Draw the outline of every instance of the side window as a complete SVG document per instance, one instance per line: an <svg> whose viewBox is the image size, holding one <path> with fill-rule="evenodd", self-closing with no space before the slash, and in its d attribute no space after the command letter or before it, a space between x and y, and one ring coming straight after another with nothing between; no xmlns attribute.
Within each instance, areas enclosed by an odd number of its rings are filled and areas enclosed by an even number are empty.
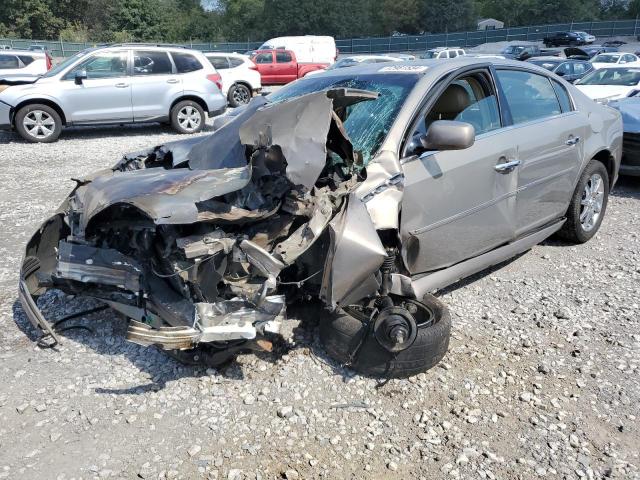
<svg viewBox="0 0 640 480"><path fill-rule="evenodd" d="M213 56L209 56L207 57L210 62L216 69L217 70L228 69L229 67L228 61L227 57Z"/></svg>
<svg viewBox="0 0 640 480"><path fill-rule="evenodd" d="M547 77L529 72L513 70L498 70L497 76L504 92L508 106L515 124L521 123L559 114L561 113L560 105L550 81Z"/></svg>
<svg viewBox="0 0 640 480"><path fill-rule="evenodd" d="M623 56L623 59L626 63L633 62L637 59L632 55L628 54Z"/></svg>
<svg viewBox="0 0 640 480"><path fill-rule="evenodd" d="M158 51L142 51L136 50L133 52L134 60L134 67L133 71L135 76L148 75L172 74L172 65L168 55L166 52Z"/></svg>
<svg viewBox="0 0 640 480"><path fill-rule="evenodd" d="M450 51L449 52L449 58L456 58L457 56L457 52L452 50Z"/></svg>
<svg viewBox="0 0 640 480"><path fill-rule="evenodd" d="M572 111L573 110L571 101L569 96L566 90L558 81L552 80L552 84L560 104L563 113Z"/></svg>
<svg viewBox="0 0 640 480"><path fill-rule="evenodd" d="M34 62L35 58L31 56L27 55L18 55L18 57L22 63L26 66L29 65Z"/></svg>
<svg viewBox="0 0 640 480"><path fill-rule="evenodd" d="M580 75L584 74L587 70L587 65L583 63L574 63L573 66L574 70L574 74L579 75Z"/></svg>
<svg viewBox="0 0 640 480"><path fill-rule="evenodd" d="M482 72L476 72L459 78L448 85L428 111L421 114L412 134L414 138L427 132L432 123L439 120L452 120L470 123L474 127L477 136L501 128L501 123L496 94L489 79L488 73Z"/></svg>
<svg viewBox="0 0 640 480"><path fill-rule="evenodd" d="M242 59L234 57L228 57L229 63L231 68L234 68L242 65L244 62Z"/></svg>
<svg viewBox="0 0 640 480"><path fill-rule="evenodd" d="M563 75L571 75L572 73L571 68L571 64L567 62L566 63L562 63L555 71L555 73L562 76Z"/></svg>
<svg viewBox="0 0 640 480"><path fill-rule="evenodd" d="M86 70L88 79L114 78L127 76L127 65L128 51L120 51L118 52L106 52L98 53L77 65L65 75L64 80L73 79L76 71Z"/></svg>
<svg viewBox="0 0 640 480"><path fill-rule="evenodd" d="M255 64L268 64L273 63L273 56L271 52L267 53L261 53L257 55L254 59Z"/></svg>
<svg viewBox="0 0 640 480"><path fill-rule="evenodd" d="M179 52L171 52L171 57L172 55L178 73L188 73L203 69L202 64L193 55L185 53Z"/></svg>
<svg viewBox="0 0 640 480"><path fill-rule="evenodd" d="M0 55L0 69L8 69L19 68L19 62L17 57L13 55Z"/></svg>
<svg viewBox="0 0 640 480"><path fill-rule="evenodd" d="M283 52L279 51L277 52L276 53L276 63L289 63L292 61L292 57L290 53L285 51Z"/></svg>

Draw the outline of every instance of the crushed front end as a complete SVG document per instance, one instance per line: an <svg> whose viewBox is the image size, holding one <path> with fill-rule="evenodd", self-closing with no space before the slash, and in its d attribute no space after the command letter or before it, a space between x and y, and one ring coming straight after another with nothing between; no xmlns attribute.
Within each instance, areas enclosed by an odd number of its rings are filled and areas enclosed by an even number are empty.
<svg viewBox="0 0 640 480"><path fill-rule="evenodd" d="M330 310L377 295L380 290L401 293L403 276L382 277L381 268L390 255L376 229L396 228L402 176L397 160L376 163L366 167L347 136L342 121L348 106L365 101L376 101L377 94L362 90L338 89L309 94L273 105L258 97L212 135L168 144L143 152L127 155L114 167L80 180L54 216L45 222L28 242L22 267L19 294L25 312L33 324L58 341L54 330L37 307L36 298L51 288L98 299L130 319L127 340L172 351L211 345L222 351L257 342L279 331L288 302L307 294L323 300Z"/></svg>

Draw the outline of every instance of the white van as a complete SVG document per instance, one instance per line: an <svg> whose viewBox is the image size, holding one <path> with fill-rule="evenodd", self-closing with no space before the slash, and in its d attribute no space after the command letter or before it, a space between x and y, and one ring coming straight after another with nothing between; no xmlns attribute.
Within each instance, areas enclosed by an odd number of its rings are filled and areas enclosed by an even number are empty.
<svg viewBox="0 0 640 480"><path fill-rule="evenodd" d="M299 36L279 37L273 38L263 43L259 50L283 49L293 51L297 59L298 63L325 63L330 64L334 63L337 57L337 50L334 38L329 36L320 36L307 35L303 36Z"/></svg>

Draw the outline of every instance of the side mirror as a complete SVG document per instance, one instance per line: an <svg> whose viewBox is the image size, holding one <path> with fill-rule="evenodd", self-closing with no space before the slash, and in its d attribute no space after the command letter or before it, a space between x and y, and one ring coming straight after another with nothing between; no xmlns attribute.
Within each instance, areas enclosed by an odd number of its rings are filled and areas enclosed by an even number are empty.
<svg viewBox="0 0 640 480"><path fill-rule="evenodd" d="M426 134L420 137L420 142L423 149L427 151L432 150L462 150L471 147L475 141L475 128L470 124L465 122L442 120L438 120L431 124Z"/></svg>
<svg viewBox="0 0 640 480"><path fill-rule="evenodd" d="M79 70L75 72L75 84L78 85L82 85L84 80L88 79L87 71L83 69L84 70Z"/></svg>

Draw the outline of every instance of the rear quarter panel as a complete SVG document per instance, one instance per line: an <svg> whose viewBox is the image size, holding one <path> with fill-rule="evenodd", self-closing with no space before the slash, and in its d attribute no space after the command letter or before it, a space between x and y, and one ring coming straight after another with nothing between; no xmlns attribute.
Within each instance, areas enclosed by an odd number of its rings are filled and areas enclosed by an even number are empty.
<svg viewBox="0 0 640 480"><path fill-rule="evenodd" d="M623 129L622 118L618 111L610 107L595 102L570 84L568 87L574 102L576 109L588 116L590 127L583 144L584 154L580 171L599 153L605 150L609 151L614 161L612 184L617 180L622 152ZM577 183L578 179L574 182Z"/></svg>

